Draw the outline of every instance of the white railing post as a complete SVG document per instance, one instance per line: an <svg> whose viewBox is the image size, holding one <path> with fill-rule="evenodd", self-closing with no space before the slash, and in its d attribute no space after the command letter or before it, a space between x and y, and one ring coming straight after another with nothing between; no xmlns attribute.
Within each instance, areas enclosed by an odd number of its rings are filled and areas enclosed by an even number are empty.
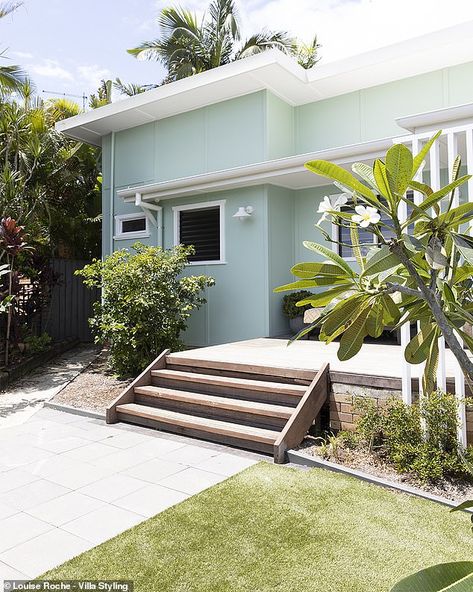
<svg viewBox="0 0 473 592"><path fill-rule="evenodd" d="M433 144L430 153L430 184L434 192L440 189L440 156L439 143L438 141ZM445 341L443 336L438 339L439 353L439 359L437 373L437 388L446 391L446 380L445 347Z"/></svg>

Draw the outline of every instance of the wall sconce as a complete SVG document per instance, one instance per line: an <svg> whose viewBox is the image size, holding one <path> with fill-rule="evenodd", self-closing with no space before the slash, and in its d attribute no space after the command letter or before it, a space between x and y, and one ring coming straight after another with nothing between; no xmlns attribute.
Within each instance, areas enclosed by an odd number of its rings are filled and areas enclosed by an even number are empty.
<svg viewBox="0 0 473 592"><path fill-rule="evenodd" d="M241 221L247 218L251 217L252 213L253 213L254 209L251 205L246 207L240 206L237 211L233 216L233 218L237 218Z"/></svg>

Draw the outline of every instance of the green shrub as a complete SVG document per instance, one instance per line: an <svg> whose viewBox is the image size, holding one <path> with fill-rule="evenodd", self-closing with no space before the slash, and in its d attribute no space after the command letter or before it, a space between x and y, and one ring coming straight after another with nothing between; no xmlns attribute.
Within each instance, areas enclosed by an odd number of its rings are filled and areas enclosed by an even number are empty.
<svg viewBox="0 0 473 592"><path fill-rule="evenodd" d="M303 315L306 310L312 308L311 305L306 305L301 307L297 307L296 303L306 298L309 298L313 296L313 293L308 291L302 290L303 291L298 291L285 295L283 299L283 313L290 319L296 318Z"/></svg>
<svg viewBox="0 0 473 592"><path fill-rule="evenodd" d="M168 250L136 243L131 250L123 249L115 252L103 261L97 260L76 273L84 277L84 283L89 287L96 287L102 289L102 300L94 304L94 315L90 322L97 343L109 344L111 368L120 376L135 375L143 369L164 349L178 350L184 347L179 336L186 328L188 319L193 311L206 302L202 294L206 287L214 285L214 280L206 276L182 276L188 257L194 250L190 247L178 246Z"/></svg>
<svg viewBox="0 0 473 592"><path fill-rule="evenodd" d="M25 338L25 343L27 346L27 352L33 354L40 353L47 350L51 344L52 339L45 331L41 335L37 336L32 335Z"/></svg>
<svg viewBox="0 0 473 592"><path fill-rule="evenodd" d="M464 451L460 451L457 432L458 427L457 402L453 395L437 391L422 399L422 404L407 405L397 398L390 399L384 408L379 408L372 399L362 398L355 399L355 408L360 415L355 432L359 439L371 449L375 445L399 473L412 473L423 482L434 481L447 477L471 477L469 467L462 457L469 459L473 458L473 451L471 446Z"/></svg>
<svg viewBox="0 0 473 592"><path fill-rule="evenodd" d="M382 443L383 419L383 415L381 410L373 399L365 397L356 397L353 406L354 411L360 415L359 419L356 426L356 432L361 442L368 446L370 450Z"/></svg>

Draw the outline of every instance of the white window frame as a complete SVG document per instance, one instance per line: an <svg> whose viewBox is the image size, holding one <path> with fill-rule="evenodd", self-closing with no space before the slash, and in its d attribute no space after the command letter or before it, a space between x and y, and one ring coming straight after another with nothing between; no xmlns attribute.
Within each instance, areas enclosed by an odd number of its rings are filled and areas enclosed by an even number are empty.
<svg viewBox="0 0 473 592"><path fill-rule="evenodd" d="M144 212L136 213L115 215L115 235L113 236L114 240L125 240L130 239L149 238L151 234L150 231L148 218ZM123 232L123 222L131 220L142 219L140 218L145 218L145 230L141 231L127 232Z"/></svg>
<svg viewBox="0 0 473 592"><path fill-rule="evenodd" d="M220 235L220 259L218 260L189 262L188 266L217 265L226 264L225 251L225 206L226 200L219 200L217 201L205 202L181 205L173 207L174 233L174 245L176 246L180 244L179 220L180 216L180 212L192 210L201 210L219 207Z"/></svg>

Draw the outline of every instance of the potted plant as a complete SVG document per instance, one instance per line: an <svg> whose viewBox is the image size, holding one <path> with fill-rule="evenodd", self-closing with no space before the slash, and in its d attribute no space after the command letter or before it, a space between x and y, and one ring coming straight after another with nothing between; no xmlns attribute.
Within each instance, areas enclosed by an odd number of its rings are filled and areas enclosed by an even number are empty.
<svg viewBox="0 0 473 592"><path fill-rule="evenodd" d="M303 291L298 291L285 295L283 299L283 313L288 317L291 331L296 334L304 327L304 321L303 319L305 311L311 308L310 304L300 307L296 306L296 303L306 298L313 296L313 293L308 291L302 290Z"/></svg>

